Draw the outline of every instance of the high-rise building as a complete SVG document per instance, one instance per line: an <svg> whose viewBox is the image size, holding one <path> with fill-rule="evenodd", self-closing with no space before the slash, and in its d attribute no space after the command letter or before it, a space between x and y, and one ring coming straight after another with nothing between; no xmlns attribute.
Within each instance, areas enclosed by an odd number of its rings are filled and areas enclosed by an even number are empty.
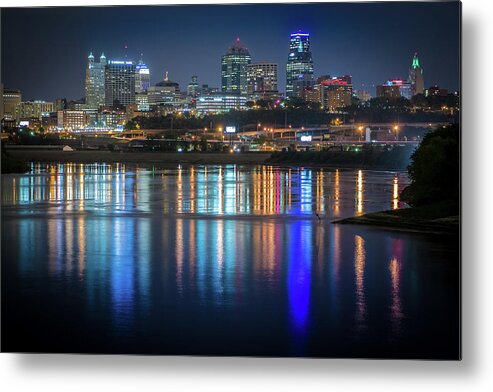
<svg viewBox="0 0 493 392"><path fill-rule="evenodd" d="M187 96L192 97L197 97L198 93L199 95L199 90L198 77L195 75L193 75L190 82L187 87Z"/></svg>
<svg viewBox="0 0 493 392"><path fill-rule="evenodd" d="M17 121L24 119L36 119L41 120L42 117L49 116L54 110L54 106L53 102L48 102L40 100L33 101L21 102L16 106L16 117Z"/></svg>
<svg viewBox="0 0 493 392"><path fill-rule="evenodd" d="M278 67L276 63L261 62L259 63L251 64L247 65L247 92L249 97L256 98L270 96L274 96L278 94Z"/></svg>
<svg viewBox="0 0 493 392"><path fill-rule="evenodd" d="M348 82L349 80L346 75L345 77L334 77L329 80L320 81L320 88L321 104L323 108L331 112L335 112L342 108L351 104L352 90L352 85Z"/></svg>
<svg viewBox="0 0 493 392"><path fill-rule="evenodd" d="M73 131L79 131L85 128L88 122L88 117L86 111L82 110L60 110L57 115L58 119L58 127L61 129Z"/></svg>
<svg viewBox="0 0 493 392"><path fill-rule="evenodd" d="M66 98L59 98L54 101L54 111L56 112L67 109L67 102Z"/></svg>
<svg viewBox="0 0 493 392"><path fill-rule="evenodd" d="M411 67L409 70L409 82L411 85L411 92L412 96L419 94L424 94L424 85L423 70L421 67L417 53L415 53L413 58Z"/></svg>
<svg viewBox="0 0 493 392"><path fill-rule="evenodd" d="M247 95L247 65L251 63L251 57L247 48L242 46L238 37L233 45L233 46L229 48L225 55L222 56L221 65L221 91L224 93L236 95Z"/></svg>
<svg viewBox="0 0 493 392"><path fill-rule="evenodd" d="M237 95L225 94L216 94L218 95L202 96L198 97L196 104L196 109L199 114L215 113L219 113L226 112L233 110L242 110L246 108L246 97L241 96Z"/></svg>
<svg viewBox="0 0 493 392"><path fill-rule="evenodd" d="M312 84L313 78L313 73L314 69L312 55L310 49L310 34L299 32L291 34L290 43L290 51L286 67L286 97L301 97L304 88L308 87Z"/></svg>
<svg viewBox="0 0 493 392"><path fill-rule="evenodd" d="M150 85L150 71L148 65L143 62L142 55L141 58L136 66L135 81L135 93L142 93L146 92Z"/></svg>
<svg viewBox="0 0 493 392"><path fill-rule="evenodd" d="M407 99L411 99L412 95L412 86L410 83L406 83L403 79L392 79L381 85L377 87L377 97L392 98L396 98L403 97Z"/></svg>
<svg viewBox="0 0 493 392"><path fill-rule="evenodd" d="M171 81L168 76L168 72L166 72L163 80L159 82L154 86L148 87L148 99L149 105L154 106L162 105L170 107L172 109L178 109L183 105L183 101L181 97L180 87L178 83Z"/></svg>
<svg viewBox="0 0 493 392"><path fill-rule="evenodd" d="M136 67L135 62L126 60L124 61L109 60L105 68L105 106L112 106L116 103L125 106L135 103L135 79Z"/></svg>
<svg viewBox="0 0 493 392"><path fill-rule="evenodd" d="M315 85L311 87L307 87L303 90L302 97L301 97L304 101L313 103L317 103L321 104L321 95L320 90L321 92L322 86L319 84L315 84Z"/></svg>
<svg viewBox="0 0 493 392"><path fill-rule="evenodd" d="M16 107L21 103L22 99L22 95L20 90L14 89L10 89L4 88L2 96L3 96L3 118L8 119L14 119L16 116Z"/></svg>
<svg viewBox="0 0 493 392"><path fill-rule="evenodd" d="M388 98L392 99L401 97L399 86L395 85L391 85L383 84L384 85L380 85L376 86L376 94L377 98Z"/></svg>
<svg viewBox="0 0 493 392"><path fill-rule="evenodd" d="M86 107L89 109L97 109L105 104L105 74L106 58L102 52L99 62L96 62L92 53L92 51L88 57L86 72L85 90L86 96Z"/></svg>
<svg viewBox="0 0 493 392"><path fill-rule="evenodd" d="M369 92L365 90L359 90L356 92L357 98L364 102L368 101L372 98Z"/></svg>
<svg viewBox="0 0 493 392"><path fill-rule="evenodd" d="M149 67L145 64L141 55L140 59L136 66L135 75L135 102L137 105L136 109L139 111L149 111L148 90L150 86L150 72Z"/></svg>

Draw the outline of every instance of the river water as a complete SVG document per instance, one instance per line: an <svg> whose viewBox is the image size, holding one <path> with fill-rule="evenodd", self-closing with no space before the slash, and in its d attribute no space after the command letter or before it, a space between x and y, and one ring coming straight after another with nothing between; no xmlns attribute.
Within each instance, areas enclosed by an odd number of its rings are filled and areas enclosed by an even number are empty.
<svg viewBox="0 0 493 392"><path fill-rule="evenodd" d="M402 207L396 197L409 180L405 172L270 167L266 166L211 165L164 167L141 167L118 164L35 164L30 175L2 175L2 351L279 356L454 359L459 357L459 241L447 237L390 231L373 227L332 224L333 220L369 212Z"/></svg>

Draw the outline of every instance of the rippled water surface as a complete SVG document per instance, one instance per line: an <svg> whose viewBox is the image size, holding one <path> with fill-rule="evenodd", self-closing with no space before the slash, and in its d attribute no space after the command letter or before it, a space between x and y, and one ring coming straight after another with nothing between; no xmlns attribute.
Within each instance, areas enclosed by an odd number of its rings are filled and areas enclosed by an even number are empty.
<svg viewBox="0 0 493 392"><path fill-rule="evenodd" d="M100 352L123 353L288 356L435 358L457 358L459 354L459 296L458 241L442 237L389 231L369 227L331 224L334 219L401 207L396 196L408 182L406 173L351 170L205 165L167 168L96 164L34 165L32 175L2 175L2 350L7 351Z"/></svg>

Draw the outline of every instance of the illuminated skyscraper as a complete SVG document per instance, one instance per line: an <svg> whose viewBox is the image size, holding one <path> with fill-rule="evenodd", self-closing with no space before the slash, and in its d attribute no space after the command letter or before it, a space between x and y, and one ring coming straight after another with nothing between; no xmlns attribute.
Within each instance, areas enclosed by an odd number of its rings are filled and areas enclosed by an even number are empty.
<svg viewBox="0 0 493 392"><path fill-rule="evenodd" d="M409 71L409 82L411 85L411 90L412 96L419 94L424 94L424 85L423 70L421 67L417 53L415 53L413 58L411 67Z"/></svg>
<svg viewBox="0 0 493 392"><path fill-rule="evenodd" d="M238 37L233 46L229 48L225 55L222 56L221 67L221 92L236 95L247 95L247 65L251 63L251 57L247 48L242 46Z"/></svg>
<svg viewBox="0 0 493 392"><path fill-rule="evenodd" d="M135 82L136 66L133 61L121 61L109 60L105 68L105 106L113 106L117 101L122 105L126 106L135 103Z"/></svg>
<svg viewBox="0 0 493 392"><path fill-rule="evenodd" d="M86 105L88 109L97 109L105 104L105 75L106 57L102 54L99 62L95 62L93 54L89 53L86 71L85 91L86 95Z"/></svg>
<svg viewBox="0 0 493 392"><path fill-rule="evenodd" d="M330 112L337 112L342 108L351 104L352 90L351 77L347 75L340 77L334 77L328 80L321 81L319 85L321 101L322 107Z"/></svg>
<svg viewBox="0 0 493 392"><path fill-rule="evenodd" d="M300 32L291 34L290 43L290 52L288 58L286 69L286 97L301 97L303 89L311 84L313 80L313 71L314 71L312 55L310 49L310 35L307 33Z"/></svg>
<svg viewBox="0 0 493 392"><path fill-rule="evenodd" d="M22 95L20 90L12 89L5 89L4 87L2 96L3 96L3 118L10 119L14 119L16 115L16 110L17 106L21 103L22 99Z"/></svg>
<svg viewBox="0 0 493 392"><path fill-rule="evenodd" d="M142 55L141 58L136 66L135 81L135 93L142 93L146 92L150 85L150 72L149 67L143 62Z"/></svg>
<svg viewBox="0 0 493 392"><path fill-rule="evenodd" d="M248 95L253 98L277 95L278 93L278 68L277 64L264 62L252 64L247 66L247 85Z"/></svg>
<svg viewBox="0 0 493 392"><path fill-rule="evenodd" d="M198 93L199 95L199 90L198 77L195 75L193 75L190 82L187 87L187 96L192 97L197 97Z"/></svg>

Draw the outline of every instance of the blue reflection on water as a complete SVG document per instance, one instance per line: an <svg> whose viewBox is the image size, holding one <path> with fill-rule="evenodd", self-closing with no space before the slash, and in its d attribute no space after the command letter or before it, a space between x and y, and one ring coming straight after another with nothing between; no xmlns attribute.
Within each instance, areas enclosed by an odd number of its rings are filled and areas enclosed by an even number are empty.
<svg viewBox="0 0 493 392"><path fill-rule="evenodd" d="M90 338L104 345L108 336L124 346L154 348L153 342L165 353L178 336L204 347L238 347L238 352L258 354L273 353L310 354L331 353L329 344L343 346L357 337L359 343L378 338L381 344L405 345L408 339L414 339L428 331L420 312L430 315L442 312L442 318L450 325L451 305L442 301L450 287L441 276L424 273L420 259L430 257L429 244L421 238L402 233L390 238L387 232L330 224L332 218L353 215L356 207L366 212L392 208L395 178L405 184L405 180L394 173L292 169L266 167L212 166L181 167L157 171L127 169L123 165L39 165L35 173L23 176L2 176L2 264L6 285L15 301L24 299L24 306L40 296L49 308L55 301L60 310L49 315L55 319L43 337L55 336L66 320L66 314L76 314L82 325L98 329ZM19 328L43 325L48 320L31 318L28 305ZM313 341L327 345L321 348L310 346ZM87 338L87 330L78 331L76 324L73 329ZM314 211L322 214L320 222L314 215Z"/></svg>
<svg viewBox="0 0 493 392"><path fill-rule="evenodd" d="M290 246L290 251L288 257L288 286L291 321L295 334L301 341L306 334L306 328L308 323L308 319L310 302L310 294L312 245L312 225L300 222L290 225L291 230L288 235Z"/></svg>

